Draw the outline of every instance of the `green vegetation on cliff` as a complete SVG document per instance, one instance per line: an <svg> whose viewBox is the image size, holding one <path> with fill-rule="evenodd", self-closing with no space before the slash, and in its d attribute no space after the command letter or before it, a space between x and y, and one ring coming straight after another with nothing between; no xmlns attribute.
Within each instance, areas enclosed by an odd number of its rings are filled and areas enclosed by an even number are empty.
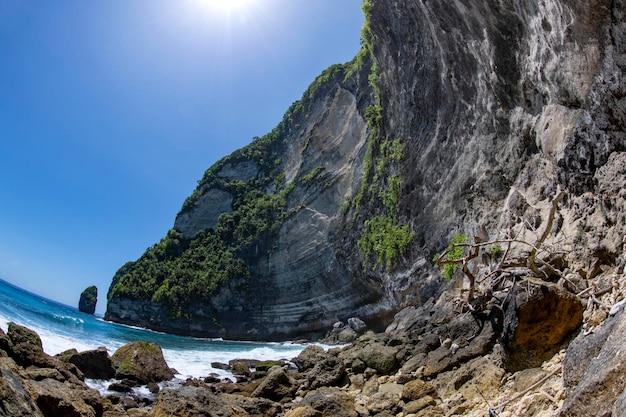
<svg viewBox="0 0 626 417"><path fill-rule="evenodd" d="M295 186L328 181L322 167L317 167L311 172L286 183L286 177L281 165L281 157L286 151L286 144L309 116L309 112L318 95L331 85L346 82L346 74L354 63L342 65L333 65L316 78L304 94L302 99L290 107L277 127L262 137L257 137L247 146L220 160L207 170L191 195L185 200L179 215L196 209L200 203L200 197L210 190L223 190L233 197L231 211L220 215L215 229L200 230L193 238L173 229L159 242L147 249L138 260L127 263L118 270L114 277L107 297L109 301L114 298L152 301L166 306L173 318L189 318L191 306L195 303L206 303L214 292L232 279L237 278L243 279L242 284L253 277L247 262L254 245L276 235L284 221L298 209L287 210L287 198ZM234 166L242 162L254 164L256 174L245 180L219 175L226 165Z"/></svg>
<svg viewBox="0 0 626 417"><path fill-rule="evenodd" d="M365 265L370 262L370 258L374 255L373 267L384 266L389 270L407 248L413 237L408 225L400 225L398 217L398 206L402 184L400 165L404 155L403 145L399 139L393 140L384 137L383 130L384 111L380 97L380 68L374 54L374 36L370 29L372 3L367 0L362 5L366 20L361 35L362 48L354 62L357 66L367 54L371 57L372 65L368 80L375 93L374 103L366 109L365 117L370 129L369 143L364 162L364 176L359 191L350 204L355 210L356 217L363 206L374 206L382 204L383 209L376 210L378 213L364 222L364 229L358 241L358 248ZM344 205L344 213L349 208Z"/></svg>

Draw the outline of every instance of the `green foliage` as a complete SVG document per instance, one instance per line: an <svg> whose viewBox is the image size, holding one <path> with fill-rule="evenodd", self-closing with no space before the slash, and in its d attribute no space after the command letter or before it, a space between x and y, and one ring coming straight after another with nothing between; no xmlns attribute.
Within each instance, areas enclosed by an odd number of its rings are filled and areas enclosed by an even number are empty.
<svg viewBox="0 0 626 417"><path fill-rule="evenodd" d="M503 250L502 246L498 244L491 246L487 249L487 253L492 256L492 257L497 258L501 257L504 251Z"/></svg>
<svg viewBox="0 0 626 417"><path fill-rule="evenodd" d="M249 278L250 274L244 261L237 256L236 249L228 246L212 231L199 233L194 240L185 239L177 230L170 230L165 238L150 248L135 262L126 263L115 275L108 298L116 297L140 300L150 300L163 303L169 307L172 318L180 318L191 303L203 301L221 285L233 278Z"/></svg>
<svg viewBox="0 0 626 417"><path fill-rule="evenodd" d="M395 261L407 248L413 236L407 224L403 226L398 224L397 215L402 186L402 179L398 171L401 160L404 156L403 146L399 139L381 141L378 147L378 156L371 159L366 172L373 172L373 179L369 181L365 178L358 196L358 204L366 193L373 199L381 201L384 208L384 213L365 222L363 232L357 244L362 258L367 261L373 253L376 257L373 267L384 265L388 270Z"/></svg>
<svg viewBox="0 0 626 417"><path fill-rule="evenodd" d="M440 264L442 274L447 281L450 281L453 277L460 264L455 261L459 261L463 255L463 246L466 242L466 237L464 234L458 233L451 239L444 257L440 260L439 254L435 255L433 261Z"/></svg>
<svg viewBox="0 0 626 417"><path fill-rule="evenodd" d="M317 166L308 174L304 176L300 179L300 183L303 185L307 185L315 180L323 180L325 176L324 171L324 167L322 166Z"/></svg>
<svg viewBox="0 0 626 417"><path fill-rule="evenodd" d="M216 229L201 231L193 238L185 238L178 230L170 230L165 238L151 247L136 261L126 263L115 274L106 298L125 298L135 300L150 300L167 306L173 318L188 318L189 308L193 303L207 303L210 296L232 278L251 279L251 273L242 256L254 243L265 236L276 235L286 218L299 209L287 211L287 197L294 187L294 182L287 183L285 174L281 167L281 157L285 152L286 144L306 118L318 95L334 83L344 82L346 71L350 64L331 66L316 78L303 95L302 99L292 104L279 124L272 131L261 137L255 137L250 144L217 162L206 171L193 192L185 201L179 215L197 208L200 197L210 190L217 189L227 192L233 197L232 212L220 214ZM246 180L221 177L220 172L228 165L235 166L240 163L254 163L257 170L257 176ZM331 186L333 180L326 177L322 167L318 167L299 180L304 184L315 181L325 188Z"/></svg>
<svg viewBox="0 0 626 417"><path fill-rule="evenodd" d="M384 265L389 270L393 263L407 248L412 238L412 234L407 225L399 226L393 217L385 216L377 216L365 222L365 229L361 237L358 242L359 251L364 259L368 259L373 254L377 255L374 268L380 265Z"/></svg>

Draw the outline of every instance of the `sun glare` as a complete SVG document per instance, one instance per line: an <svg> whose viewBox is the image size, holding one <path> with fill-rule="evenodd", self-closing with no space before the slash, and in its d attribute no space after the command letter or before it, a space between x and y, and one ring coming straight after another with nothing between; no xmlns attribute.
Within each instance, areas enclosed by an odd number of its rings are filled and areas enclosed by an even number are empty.
<svg viewBox="0 0 626 417"><path fill-rule="evenodd" d="M255 1L256 0L198 0L199 4L213 12L229 15L233 15L244 12L248 11Z"/></svg>

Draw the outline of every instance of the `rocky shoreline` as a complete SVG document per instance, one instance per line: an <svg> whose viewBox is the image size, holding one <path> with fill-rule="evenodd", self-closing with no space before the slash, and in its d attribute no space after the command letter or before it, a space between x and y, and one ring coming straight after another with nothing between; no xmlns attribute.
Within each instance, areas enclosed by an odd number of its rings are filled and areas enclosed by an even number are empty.
<svg viewBox="0 0 626 417"><path fill-rule="evenodd" d="M618 353L626 343L626 314L622 311L626 298L626 285L622 265L598 265L595 276L585 280L583 290L574 296L563 284L576 281L573 275L558 283L528 281L506 290L507 302L501 316L460 311L454 300L467 289L453 285L436 300L400 311L384 333L368 332L358 321L336 326L329 334L330 340L343 341L351 337L355 340L347 345L326 350L317 345L310 345L290 361L233 361L228 364L212 364L231 371L234 378L225 380L212 375L168 386L176 371L169 368L157 344L136 341L124 346L110 356L105 348L84 352L68 351L53 357L46 354L36 333L13 323L0 336L0 416L79 416L83 417L164 416L352 417L369 416L385 417L476 416L494 415L501 416L621 416L626 414L626 360ZM84 383L86 378L118 381L108 387L117 393L104 395Z"/></svg>

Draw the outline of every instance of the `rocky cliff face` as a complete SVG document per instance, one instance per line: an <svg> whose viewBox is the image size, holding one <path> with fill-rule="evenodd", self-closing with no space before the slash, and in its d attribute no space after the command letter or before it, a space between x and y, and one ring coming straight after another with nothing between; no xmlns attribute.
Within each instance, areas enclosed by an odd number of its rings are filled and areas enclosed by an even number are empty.
<svg viewBox="0 0 626 417"><path fill-rule="evenodd" d="M192 245L199 232L227 230L236 258L245 260L249 277L231 277L203 298L189 301L176 315L159 294L172 290L167 277L159 278L144 293L120 290L133 281L123 274L116 276L109 292L106 319L179 333L249 339L282 339L324 332L333 322L357 315L371 326L386 325L400 306L422 303L442 290L444 283L431 259L458 232L488 240L507 230L525 237L545 227L552 201L560 191L566 191L551 240L563 242L582 259L609 259L617 253L625 229L623 184L626 141L624 6L622 0L572 1L384 1L366 1L365 52L355 62L323 74L282 122L280 140L271 142L272 163L253 152L238 152L213 166L178 215L174 226ZM244 198L239 189L253 186L258 195L283 197L269 228L258 227L246 236L237 229ZM373 252L402 248L401 255L378 263L363 254L363 237L374 224L373 219L386 219L411 231L409 246L394 246L391 235L373 233ZM389 153L390 140L398 144L402 152ZM591 267L583 262L575 267L587 274Z"/></svg>

